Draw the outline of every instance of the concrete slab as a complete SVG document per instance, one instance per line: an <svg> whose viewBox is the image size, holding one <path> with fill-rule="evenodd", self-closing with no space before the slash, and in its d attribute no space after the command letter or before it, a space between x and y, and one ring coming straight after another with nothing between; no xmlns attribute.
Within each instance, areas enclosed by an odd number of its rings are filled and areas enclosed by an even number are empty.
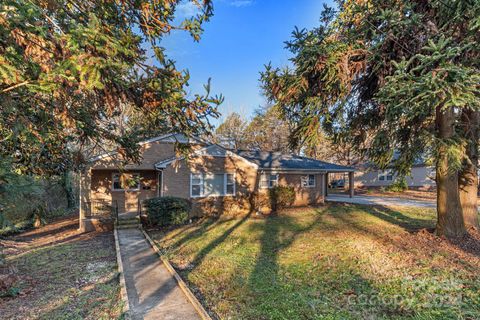
<svg viewBox="0 0 480 320"><path fill-rule="evenodd" d="M326 197L326 201L335 202L340 202L357 204L368 205L396 206L418 207L427 208L436 208L436 204L435 200L429 201L391 197L385 197L362 195L363 196L358 195L351 198L347 195L330 194Z"/></svg>
<svg viewBox="0 0 480 320"><path fill-rule="evenodd" d="M175 279L163 264L146 240L140 229L122 229L117 231L124 271L126 287L130 305L130 312L132 319L180 319L178 320L202 319L197 312L178 285Z"/></svg>

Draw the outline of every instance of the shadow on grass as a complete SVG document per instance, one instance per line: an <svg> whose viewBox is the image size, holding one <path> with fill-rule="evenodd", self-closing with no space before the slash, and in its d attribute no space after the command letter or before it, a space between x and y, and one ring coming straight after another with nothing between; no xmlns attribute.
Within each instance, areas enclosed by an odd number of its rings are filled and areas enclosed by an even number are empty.
<svg viewBox="0 0 480 320"><path fill-rule="evenodd" d="M76 231L78 228L78 215L73 215L58 219L42 227L38 228L34 228L24 232L11 236L10 239L16 241L34 241L40 238L47 236L55 236L63 233L67 231Z"/></svg>
<svg viewBox="0 0 480 320"><path fill-rule="evenodd" d="M295 219L287 215L274 215L268 216L262 224L257 224L253 227L262 229L262 234L260 240L260 249L253 270L250 274L248 282L249 293L253 295L251 311L260 309L270 314L268 316L264 314L257 314L254 316L261 316L267 318L271 316L276 317L287 317L286 314L281 315L282 310L277 308L274 301L270 300L272 293L275 295L281 292L281 285L284 280L279 278L280 268L278 261L278 256L281 251L291 246L298 236L309 231L321 222L322 214L318 213L313 221L303 226L295 222Z"/></svg>
<svg viewBox="0 0 480 320"><path fill-rule="evenodd" d="M224 232L223 234L212 241L198 252L192 261L193 268L187 272L193 271L196 267L200 265L204 258L213 250L227 239L229 235L235 231L239 227L251 216L252 212L251 211Z"/></svg>
<svg viewBox="0 0 480 320"><path fill-rule="evenodd" d="M410 232L414 232L424 228L430 229L434 227L435 223L432 219L424 219L414 218L404 214L400 211L384 206L380 205L361 205L357 204L353 205L349 204L335 204L336 208L332 207L336 211L334 213L336 217L340 217L342 213L337 211L338 209L344 211L343 213L349 213L354 212L360 209L364 212L380 219L390 224L398 226Z"/></svg>
<svg viewBox="0 0 480 320"><path fill-rule="evenodd" d="M38 315L38 318L47 320L52 319L114 319L126 319L122 311L122 302L118 302L120 293L118 282L118 277L112 277L106 281L89 286L86 288L78 290L78 294L70 294L67 300L64 296L59 296L58 300L63 302L52 309Z"/></svg>
<svg viewBox="0 0 480 320"><path fill-rule="evenodd" d="M480 257L480 230L470 230L464 237L457 239L453 239L449 240L450 245L451 244L465 253L472 255L476 257Z"/></svg>
<svg viewBox="0 0 480 320"><path fill-rule="evenodd" d="M209 217L203 220L199 220L197 223L198 227L193 230L189 231L187 230L191 228L189 228L181 232L185 234L180 237L180 239L173 243L171 247L179 248L180 247L187 242L195 240L199 238L211 229L222 224L227 223L235 219L234 218L221 220L217 217ZM192 228L194 227L196 226L192 226Z"/></svg>
<svg viewBox="0 0 480 320"><path fill-rule="evenodd" d="M112 306L118 302L118 282L114 276L115 256L113 245L113 237L111 233L104 233L74 234L64 230L64 232L54 231L54 242L49 235L33 240L20 249L21 251L10 257L9 263L16 267L20 276L19 285L22 295L4 302L1 308L4 318L28 318L35 314L42 319L66 319L99 318L91 315L99 313L108 313L113 315ZM92 277L108 277L109 281L100 283ZM102 268L103 264L110 266L108 270ZM36 246L36 241L41 241L42 245ZM88 271L89 266L94 269Z"/></svg>

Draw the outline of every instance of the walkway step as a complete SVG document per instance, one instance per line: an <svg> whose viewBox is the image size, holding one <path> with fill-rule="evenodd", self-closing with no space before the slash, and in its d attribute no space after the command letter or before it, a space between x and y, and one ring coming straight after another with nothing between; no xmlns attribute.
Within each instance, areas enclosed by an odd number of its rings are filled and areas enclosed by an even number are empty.
<svg viewBox="0 0 480 320"><path fill-rule="evenodd" d="M121 224L139 224L140 220L138 219L118 219L118 223Z"/></svg>
<svg viewBox="0 0 480 320"><path fill-rule="evenodd" d="M200 316L185 295L174 278L161 261L158 256L146 240L140 229L122 229L118 228L118 237L125 278L127 293L130 305L130 311L132 319L157 319L200 320Z"/></svg>
<svg viewBox="0 0 480 320"><path fill-rule="evenodd" d="M138 229L142 226L139 224L125 224L123 225L119 225L118 224L117 229Z"/></svg>

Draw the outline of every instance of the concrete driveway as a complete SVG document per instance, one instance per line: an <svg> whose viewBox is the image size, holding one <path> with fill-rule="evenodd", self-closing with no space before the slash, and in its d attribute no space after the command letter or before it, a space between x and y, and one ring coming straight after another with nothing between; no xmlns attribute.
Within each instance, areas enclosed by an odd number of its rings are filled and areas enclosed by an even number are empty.
<svg viewBox="0 0 480 320"><path fill-rule="evenodd" d="M393 197L385 197L362 195L355 196L351 198L347 195L330 194L326 198L327 201L332 202L355 203L353 204L371 205L394 206L424 207L422 208L436 208L436 201L434 200L429 201L425 200L420 200L408 199Z"/></svg>

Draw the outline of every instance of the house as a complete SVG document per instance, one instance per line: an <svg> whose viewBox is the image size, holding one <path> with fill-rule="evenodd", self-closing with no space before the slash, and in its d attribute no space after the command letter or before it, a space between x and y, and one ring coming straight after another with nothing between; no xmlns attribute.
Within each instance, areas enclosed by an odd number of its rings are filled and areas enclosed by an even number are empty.
<svg viewBox="0 0 480 320"><path fill-rule="evenodd" d="M355 187L387 187L391 185L396 181L398 177L391 167L383 170L377 168L373 166L362 166L364 167L359 167L355 173ZM405 179L409 188L415 188L428 190L436 187L435 176L435 168L426 164L423 162L418 162L413 165L410 174L405 177Z"/></svg>
<svg viewBox="0 0 480 320"><path fill-rule="evenodd" d="M268 189L278 185L289 185L294 187L295 195L293 206L300 206L323 203L326 189L326 175L330 172L347 172L353 177L354 168L337 165L299 156L274 152L250 151L232 151L198 138L173 133L157 137L140 143L141 163L119 166L120 154L114 152L105 154L92 159L80 178L80 230L87 231L94 228L98 208L113 206L118 207L118 212L127 212L138 211L143 200L155 197L174 196L189 199L192 204L192 215L199 216L213 214L260 211L269 210ZM176 143L187 144L191 147L188 155L176 154L175 147Z"/></svg>

